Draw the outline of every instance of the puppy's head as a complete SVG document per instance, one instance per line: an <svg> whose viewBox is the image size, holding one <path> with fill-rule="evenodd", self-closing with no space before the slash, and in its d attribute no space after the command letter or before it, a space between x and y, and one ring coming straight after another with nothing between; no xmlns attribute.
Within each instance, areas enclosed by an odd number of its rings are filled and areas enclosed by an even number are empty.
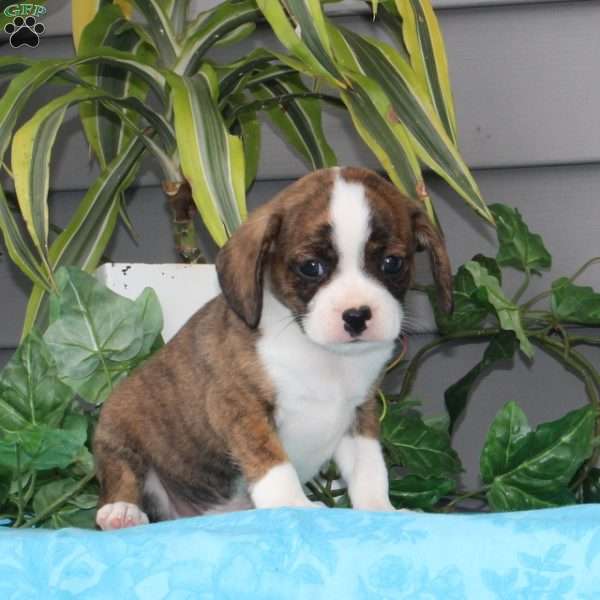
<svg viewBox="0 0 600 600"><path fill-rule="evenodd" d="M452 290L451 269L443 241L424 213L394 187L372 171L356 168L318 170L299 180L252 214L247 222L239 228L218 255L216 263L221 288L230 306L249 327L256 328L261 320L264 275L268 273L270 292L290 310L304 333L315 343L335 349L359 348L362 342L392 342L401 332L403 316L402 301L413 277L415 252L426 249L429 253L440 305L447 312L452 311Z"/></svg>

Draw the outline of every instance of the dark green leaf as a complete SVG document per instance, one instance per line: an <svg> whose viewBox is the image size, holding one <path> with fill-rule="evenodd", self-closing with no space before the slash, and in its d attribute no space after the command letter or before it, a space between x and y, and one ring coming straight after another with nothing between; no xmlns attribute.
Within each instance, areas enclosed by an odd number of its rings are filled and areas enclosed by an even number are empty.
<svg viewBox="0 0 600 600"><path fill-rule="evenodd" d="M86 528L94 528L97 497L95 493L86 492L78 494L57 510L53 512L43 526L53 528L73 527ZM61 499L77 486L77 481L71 478L66 478L44 485L39 489L34 497L33 503L34 513L39 514Z"/></svg>
<svg viewBox="0 0 600 600"><path fill-rule="evenodd" d="M20 463L22 472L29 470L45 470L53 468L65 468L74 461L87 438L87 431L80 427L73 429L58 429L49 427L45 425L33 425L18 431L5 434L0 440L0 466L15 470L17 465L16 450L18 444L20 451Z"/></svg>
<svg viewBox="0 0 600 600"><path fill-rule="evenodd" d="M595 413L590 406L570 412L559 420L542 424L534 431L529 431L525 416L515 403L511 402L502 409L492 424L482 454L482 474L486 483L492 483L487 496L491 507L495 510L517 510L573 503L573 497L568 488L569 483L582 464L591 454L594 431Z"/></svg>
<svg viewBox="0 0 600 600"><path fill-rule="evenodd" d="M474 384L485 371L494 365L498 361L511 359L517 349L518 345L516 337L512 331L502 331L493 338L484 353L483 359L458 381L448 388L445 393L445 404L450 418L449 427L449 431L452 433L458 420L465 409Z"/></svg>
<svg viewBox="0 0 600 600"><path fill-rule="evenodd" d="M430 301L432 305L439 330L444 334L452 333L476 328L480 326L485 318L493 311L493 307L478 293L478 289L474 282L473 277L463 264L458 270L453 279L453 291L454 309L452 314L448 315L439 309L437 302L437 293L435 287L429 286L427 290ZM502 279L500 269L494 259L478 254L471 259L480 264L501 283Z"/></svg>
<svg viewBox="0 0 600 600"><path fill-rule="evenodd" d="M391 406L382 424L382 442L389 454L393 464L401 465L409 469L412 473L426 478L433 477L441 478L453 475L461 471L462 467L457 454L450 446L450 438L447 433L437 428L427 426L418 414L406 413L401 407Z"/></svg>
<svg viewBox="0 0 600 600"><path fill-rule="evenodd" d="M523 440L530 430L526 416L517 403L512 401L507 403L501 411L496 416L489 429L481 456L480 465L482 480L486 483L491 483L495 477L506 473L514 466L515 456Z"/></svg>
<svg viewBox="0 0 600 600"><path fill-rule="evenodd" d="M399 480L395 480L390 483L390 497L392 502L396 508L404 508L430 510L441 498L455 490L456 484L454 480L443 478L425 478L414 475L408 475Z"/></svg>
<svg viewBox="0 0 600 600"><path fill-rule="evenodd" d="M510 266L525 272L536 271L550 268L552 262L549 254L540 235L531 233L518 210L502 204L494 204L489 207L496 221L498 239L500 246L497 256L498 263L502 266Z"/></svg>
<svg viewBox="0 0 600 600"><path fill-rule="evenodd" d="M71 390L59 380L56 365L49 350L43 340L36 332L32 332L19 348L0 374L0 430L13 431L24 427L30 424L43 423L55 427L61 420L65 411L73 396Z"/></svg>
<svg viewBox="0 0 600 600"><path fill-rule="evenodd" d="M69 504L53 514L43 526L55 529L69 527L73 527L83 529L95 529L96 508L86 509L80 509Z"/></svg>
<svg viewBox="0 0 600 600"><path fill-rule="evenodd" d="M490 505L495 511L528 510L548 508L570 505L575 503L575 499L568 489L563 488L555 493L546 494L544 493L528 491L511 485L510 482L494 483L487 493L487 498Z"/></svg>
<svg viewBox="0 0 600 600"><path fill-rule="evenodd" d="M562 277L552 283L552 310L554 314L560 321L588 325L600 325L600 293L595 292L591 287L574 285L567 277Z"/></svg>
<svg viewBox="0 0 600 600"><path fill-rule="evenodd" d="M505 295L500 287L498 280L490 274L483 265L475 261L469 261L464 265L471 275L475 284L478 288L477 295L482 301L487 302L493 306L501 327L504 330L514 331L519 341L520 348L530 359L533 355L533 348L523 328L519 307L509 300Z"/></svg>

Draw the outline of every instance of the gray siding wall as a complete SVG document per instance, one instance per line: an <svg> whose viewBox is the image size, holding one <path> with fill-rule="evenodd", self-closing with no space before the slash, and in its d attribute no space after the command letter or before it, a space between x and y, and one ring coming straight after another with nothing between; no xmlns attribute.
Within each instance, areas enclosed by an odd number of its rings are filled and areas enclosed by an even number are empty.
<svg viewBox="0 0 600 600"><path fill-rule="evenodd" d="M532 294L560 275L573 273L589 257L600 254L600 87L598 76L600 2L513 2L440 0L436 3L447 45L456 104L461 146L488 203L503 202L518 206L531 228L543 235L554 258L553 272L533 282ZM584 403L583 387L555 363L539 354L532 365L518 360L481 382L467 415L457 433L456 444L467 467L466 483L474 483L483 436L496 409L512 398L522 403L533 422L558 417L566 410ZM168 218L155 169L148 164L131 195L130 212L140 240L136 244L122 227L106 253L114 261L166 262L174 260ZM63 226L96 172L88 160L88 152L74 113L65 127L55 158L51 211L54 222ZM451 257L456 266L480 251L494 253L494 233L471 215L457 196L433 176L429 181L446 234ZM414 389L429 415L443 410L443 390L479 360L483 346L475 344L436 353L421 372ZM0 365L7 359L18 340L29 284L4 254L0 259ZM270 130L266 130L258 180L250 195L251 207L265 201L293 179L305 173L307 168ZM355 136L345 114L333 111L327 113L324 125L341 164L377 165L370 153ZM64 30L64 20L56 17L38 49L27 56L67 56L72 53L70 37L50 35ZM360 4L344 2L336 18L350 26L384 35L366 16L354 13ZM581 282L600 288L600 268L581 277ZM428 335L411 338L411 353L428 339ZM427 279L427 265L423 261L419 278ZM515 289L520 279L515 273L508 283ZM42 105L57 89L37 99ZM590 359L598 363L600 352L590 352ZM272 38L264 32L263 43L274 44Z"/></svg>

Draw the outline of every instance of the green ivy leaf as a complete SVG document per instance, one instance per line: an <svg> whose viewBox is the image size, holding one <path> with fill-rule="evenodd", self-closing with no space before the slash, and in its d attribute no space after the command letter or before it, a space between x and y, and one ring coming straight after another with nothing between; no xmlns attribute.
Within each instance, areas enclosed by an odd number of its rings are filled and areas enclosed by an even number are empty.
<svg viewBox="0 0 600 600"><path fill-rule="evenodd" d="M96 507L98 498L97 494L89 492L82 492L68 501L65 505L52 513L49 518L42 526L53 528L71 527L88 528L94 528ZM46 484L38 489L33 500L34 513L39 514L44 511L76 486L78 482L71 478L66 478Z"/></svg>
<svg viewBox="0 0 600 600"><path fill-rule="evenodd" d="M526 435L531 431L525 414L516 402L511 401L507 403L497 415L491 425L486 438L480 461L480 468L483 482L489 484L497 477L511 470L515 464L515 456Z"/></svg>
<svg viewBox="0 0 600 600"><path fill-rule="evenodd" d="M445 393L445 403L449 418L449 430L451 434L458 420L463 413L465 409L474 384L483 373L499 361L511 359L516 351L518 345L516 335L511 331L502 331L491 340L484 353L482 360L458 381L449 387Z"/></svg>
<svg viewBox="0 0 600 600"><path fill-rule="evenodd" d="M479 327L484 319L493 311L493 307L486 301L477 295L477 288L471 275L465 267L461 265L453 279L453 291L454 309L452 314L448 315L439 310L437 303L437 294L433 285L427 288L428 295L433 308L436 321L438 328L443 334L447 334L472 329ZM494 259L478 254L471 259L486 268L490 274L497 278L500 283L502 278L500 269Z"/></svg>
<svg viewBox="0 0 600 600"><path fill-rule="evenodd" d="M478 289L477 294L492 305L499 320L502 329L507 330L514 331L520 343L520 348L530 359L533 355L533 348L524 331L520 315L519 307L507 298L500 287L498 280L489 273L486 268L479 263L474 261L469 261L464 266L472 276L474 282Z"/></svg>
<svg viewBox="0 0 600 600"><path fill-rule="evenodd" d="M71 390L59 380L55 363L49 350L43 340L37 333L32 331L12 357L0 374L0 430L12 431L40 422L54 427L60 422L73 396Z"/></svg>
<svg viewBox="0 0 600 600"><path fill-rule="evenodd" d="M509 482L498 483L494 482L487 494L487 498L490 505L495 511L528 510L547 508L570 505L575 503L575 497L565 488L555 493L529 492L520 488L512 486Z"/></svg>
<svg viewBox="0 0 600 600"><path fill-rule="evenodd" d="M150 290L145 290L135 302L115 294L87 273L74 268L60 268L56 275L60 292L53 308L54 320L48 328L44 337L56 361L61 379L89 402L100 403L109 395L116 383L130 372L153 348L162 328L162 317L156 295Z"/></svg>
<svg viewBox="0 0 600 600"><path fill-rule="evenodd" d="M565 322L596 326L600 325L600 293L595 292L591 287L574 285L567 277L562 277L552 283L552 296L551 300L552 312L560 321Z"/></svg>
<svg viewBox="0 0 600 600"><path fill-rule="evenodd" d="M139 314L141 320L143 331L143 341L139 356L144 357L148 356L155 347L157 340L160 336L163 326L163 318L161 306L155 291L151 288L145 288L140 295L134 302L134 305ZM162 338L159 343L162 345Z"/></svg>
<svg viewBox="0 0 600 600"><path fill-rule="evenodd" d="M457 483L453 480L445 478L426 478L413 475L408 475L398 480L391 481L390 486L390 498L393 505L397 508L404 508L430 510L438 503L440 499L455 490Z"/></svg>
<svg viewBox="0 0 600 600"><path fill-rule="evenodd" d="M573 503L574 499L568 488L569 483L583 462L591 455L594 432L595 412L590 406L570 412L560 419L540 425L535 431L530 431L525 416L515 402L509 402L498 414L491 426L482 452L481 467L484 482L491 484L487 494L488 501L494 510L518 510Z"/></svg>
<svg viewBox="0 0 600 600"><path fill-rule="evenodd" d="M73 463L87 438L87 430L80 426L73 428L58 429L43 425L33 425L18 431L5 434L0 441L0 466L15 471L17 467L17 444L20 449L20 462L21 472L32 470L46 470L54 468L65 468Z"/></svg>
<svg viewBox="0 0 600 600"><path fill-rule="evenodd" d="M382 424L382 442L389 454L393 463L407 467L413 474L428 478L433 477L442 478L454 475L460 472L462 468L458 455L451 447L448 433L435 427L429 427L425 424L420 416L413 413L407 413L400 407L391 406Z"/></svg>
<svg viewBox="0 0 600 600"><path fill-rule="evenodd" d="M547 269L551 267L552 261L551 256L547 250L540 235L531 233L518 210L502 204L494 204L489 207L496 221L499 246L497 257L498 264L502 266L510 266L525 272L536 272L540 269Z"/></svg>

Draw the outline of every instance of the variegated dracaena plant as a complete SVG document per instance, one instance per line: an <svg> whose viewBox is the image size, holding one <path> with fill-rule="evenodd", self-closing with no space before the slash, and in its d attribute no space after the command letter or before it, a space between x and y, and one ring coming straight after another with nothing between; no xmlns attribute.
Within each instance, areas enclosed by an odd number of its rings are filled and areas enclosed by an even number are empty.
<svg viewBox="0 0 600 600"><path fill-rule="evenodd" d="M13 179L24 232L0 188L0 226L11 258L34 283L24 326L25 335L37 321L45 321L47 293L56 288L54 273L62 264L93 270L99 262L120 216L128 223L123 194L134 181L144 156L151 155L162 168L162 187L171 203L177 248L187 262L200 258L192 219L195 207L215 242L221 246L246 216L246 192L256 177L260 144L259 111L265 111L280 134L314 169L336 164L336 158L322 131L320 106L324 101L348 109L355 128L395 184L416 201L422 202L435 222L435 213L422 178L423 166L439 174L484 220L494 220L457 148L455 119L443 39L429 0L371 1L373 11L391 30L398 43L393 46L338 26L324 11L320 0L226 0L190 20L190 0L79 0L72 4L76 58L39 60L9 57L0 59L0 76L12 78L0 102L0 161ZM51 156L68 108L78 105L84 130L101 170L64 230L54 239L49 238L48 198ZM252 34L260 20L265 20L287 51L257 49L228 64L217 65L206 56L216 45L235 44ZM46 84L63 83L65 90L23 123L21 117L33 94ZM12 144L9 169L5 155Z"/></svg>

